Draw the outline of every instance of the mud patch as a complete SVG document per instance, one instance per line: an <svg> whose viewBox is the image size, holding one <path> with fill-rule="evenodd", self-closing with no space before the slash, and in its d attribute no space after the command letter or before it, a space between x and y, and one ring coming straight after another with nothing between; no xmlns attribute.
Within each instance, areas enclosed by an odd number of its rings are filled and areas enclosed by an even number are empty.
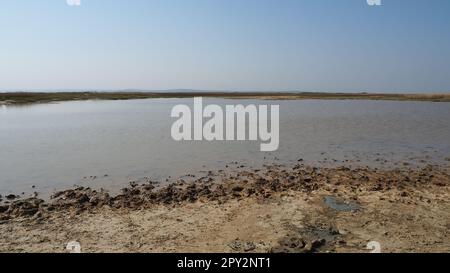
<svg viewBox="0 0 450 273"><path fill-rule="evenodd" d="M331 196L326 196L324 199L324 204L328 207L337 211L342 212L351 212L356 211L361 209L360 205L353 202L345 202L345 201L335 197Z"/></svg>
<svg viewBox="0 0 450 273"><path fill-rule="evenodd" d="M292 232L278 240L278 245L272 248L270 252L277 253L303 253L326 252L334 252L336 244L343 237L334 225L330 223L324 224L311 225L299 228L300 227L291 227Z"/></svg>

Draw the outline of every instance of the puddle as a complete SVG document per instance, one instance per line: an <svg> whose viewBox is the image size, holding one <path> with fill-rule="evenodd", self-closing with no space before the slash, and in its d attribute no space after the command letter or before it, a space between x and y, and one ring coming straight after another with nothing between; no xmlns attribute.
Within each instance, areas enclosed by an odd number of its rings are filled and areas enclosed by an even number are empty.
<svg viewBox="0 0 450 273"><path fill-rule="evenodd" d="M329 207L333 209L338 211L345 212L355 211L360 209L360 207L358 204L350 202L345 202L335 197L331 196L326 196L324 199L325 204Z"/></svg>

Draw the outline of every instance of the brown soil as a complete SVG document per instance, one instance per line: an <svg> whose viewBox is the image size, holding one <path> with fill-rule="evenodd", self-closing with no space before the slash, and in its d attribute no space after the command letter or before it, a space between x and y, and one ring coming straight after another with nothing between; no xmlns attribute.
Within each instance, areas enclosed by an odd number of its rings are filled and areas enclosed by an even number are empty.
<svg viewBox="0 0 450 273"><path fill-rule="evenodd" d="M87 188L79 188L56 193L51 200L46 201L35 198L12 201L8 204L0 205L0 252L66 252L66 244L71 241L79 241L83 252L370 252L366 247L369 241L379 241L383 252L450 252L450 168L446 166L429 166L421 168L405 168L390 170L339 167L335 168L316 168L299 164L291 168L279 166L268 166L262 170L211 173L192 182L180 182L163 187L151 181L143 184L132 184L119 195L112 197L105 191L98 191Z"/></svg>

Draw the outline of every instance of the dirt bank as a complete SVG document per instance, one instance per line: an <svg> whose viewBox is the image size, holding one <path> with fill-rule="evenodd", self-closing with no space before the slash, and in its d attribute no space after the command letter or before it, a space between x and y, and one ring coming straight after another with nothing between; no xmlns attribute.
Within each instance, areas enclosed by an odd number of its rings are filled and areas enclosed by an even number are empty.
<svg viewBox="0 0 450 273"><path fill-rule="evenodd" d="M121 100L140 99L163 98L185 98L202 97L217 98L240 99L257 99L280 100L294 100L315 99L338 100L352 99L355 100L385 100L408 101L450 102L450 93L434 94L409 94L363 93L332 93L310 92L220 92L188 91L186 92L18 92L0 93L0 105L17 105L35 103L43 103L65 101L96 100Z"/></svg>
<svg viewBox="0 0 450 273"><path fill-rule="evenodd" d="M56 193L51 200L46 201L35 198L14 201L0 206L0 252L65 252L66 243L74 240L80 242L83 252L328 252L368 252L366 246L369 241L379 241L384 252L450 252L450 174L448 166L433 166L387 170L364 168L318 168L299 164L291 167L269 166L261 170L227 172L212 172L191 182L180 181L172 185L163 187L152 181L141 184L132 184L119 195L111 197L106 191L97 191L87 188L79 188Z"/></svg>

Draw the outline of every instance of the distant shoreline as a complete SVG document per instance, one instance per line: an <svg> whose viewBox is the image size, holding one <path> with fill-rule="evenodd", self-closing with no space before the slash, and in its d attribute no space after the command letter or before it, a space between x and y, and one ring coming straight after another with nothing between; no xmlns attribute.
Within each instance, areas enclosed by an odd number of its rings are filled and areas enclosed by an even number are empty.
<svg viewBox="0 0 450 273"><path fill-rule="evenodd" d="M69 101L96 100L123 100L140 99L163 98L191 98L199 96L203 97L236 99L252 99L275 100L302 100L311 99L334 100L383 100L406 101L450 102L450 93L446 94L397 94L375 93L331 93L309 92L212 92L190 91L188 92L18 92L0 93L0 105L15 105Z"/></svg>

